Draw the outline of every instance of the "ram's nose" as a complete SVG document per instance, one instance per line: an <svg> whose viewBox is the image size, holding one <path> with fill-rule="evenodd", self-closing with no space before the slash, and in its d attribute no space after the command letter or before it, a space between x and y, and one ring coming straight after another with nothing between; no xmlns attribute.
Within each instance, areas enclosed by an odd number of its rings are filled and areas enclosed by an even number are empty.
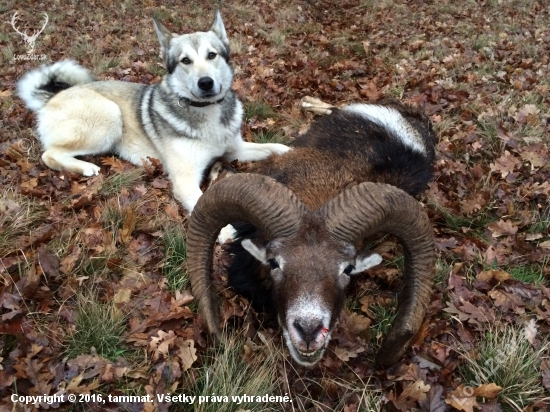
<svg viewBox="0 0 550 412"><path fill-rule="evenodd" d="M304 348L309 350L311 345L314 344L323 329L323 325L321 321L314 320L314 319L309 320L305 320L296 320L293 322L293 326L298 336L305 344L306 348Z"/></svg>

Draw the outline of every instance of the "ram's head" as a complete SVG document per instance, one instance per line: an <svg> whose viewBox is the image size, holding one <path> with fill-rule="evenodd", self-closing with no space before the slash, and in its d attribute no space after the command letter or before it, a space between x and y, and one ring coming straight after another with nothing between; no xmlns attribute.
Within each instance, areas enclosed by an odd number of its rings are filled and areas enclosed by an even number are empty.
<svg viewBox="0 0 550 412"><path fill-rule="evenodd" d="M377 254L357 250L356 246L365 238L379 232L389 233L397 237L403 247L405 262L403 288L399 297L398 314L378 354L378 361L383 364L393 364L402 356L410 341L420 328L430 296L435 261L432 228L420 204L413 198L401 190L392 186L366 182L344 191L317 210L309 210L288 188L269 177L243 174L226 178L209 189L199 200L191 218L188 235L188 264L193 292L198 300L200 313L204 316L209 331L216 337L220 337L219 310L214 306L210 278L213 248L219 230L231 222L245 221L254 225L262 234L262 241L243 240L242 245L261 262L271 266L274 297L280 323L291 355L299 364L312 365L321 359L341 310L350 276L380 263L381 259Z"/></svg>

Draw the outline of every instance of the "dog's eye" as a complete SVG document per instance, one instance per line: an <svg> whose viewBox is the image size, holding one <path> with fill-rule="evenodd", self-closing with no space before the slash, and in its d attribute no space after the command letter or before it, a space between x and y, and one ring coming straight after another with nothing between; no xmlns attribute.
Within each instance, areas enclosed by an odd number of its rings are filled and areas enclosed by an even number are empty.
<svg viewBox="0 0 550 412"><path fill-rule="evenodd" d="M267 261L269 265L270 265L272 269L276 269L279 268L279 265L276 260L272 258Z"/></svg>
<svg viewBox="0 0 550 412"><path fill-rule="evenodd" d="M180 61L184 64L187 65L191 63L191 60L189 58L185 57Z"/></svg>
<svg viewBox="0 0 550 412"><path fill-rule="evenodd" d="M217 55L217 54L213 52L209 52L207 58L210 60L214 59Z"/></svg>
<svg viewBox="0 0 550 412"><path fill-rule="evenodd" d="M352 265L348 265L344 270L343 273L347 274L345 275L350 275L350 273L356 268Z"/></svg>

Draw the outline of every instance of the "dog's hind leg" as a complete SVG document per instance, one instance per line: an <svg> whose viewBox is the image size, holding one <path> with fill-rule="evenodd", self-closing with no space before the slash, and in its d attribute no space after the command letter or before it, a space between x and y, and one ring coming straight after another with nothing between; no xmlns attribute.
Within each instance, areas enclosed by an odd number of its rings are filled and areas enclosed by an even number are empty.
<svg viewBox="0 0 550 412"><path fill-rule="evenodd" d="M42 158L46 165L55 170L66 170L86 176L98 175L100 169L97 165L77 159L74 156L93 155L99 155L111 152L117 141L121 139L123 128L122 114L118 105L85 85L68 89L54 96L38 113L38 133L45 151Z"/></svg>
<svg viewBox="0 0 550 412"><path fill-rule="evenodd" d="M101 168L94 164L74 158L73 154L62 148L52 147L45 151L42 156L42 159L49 168L60 171L65 170L85 176L89 176L98 175Z"/></svg>

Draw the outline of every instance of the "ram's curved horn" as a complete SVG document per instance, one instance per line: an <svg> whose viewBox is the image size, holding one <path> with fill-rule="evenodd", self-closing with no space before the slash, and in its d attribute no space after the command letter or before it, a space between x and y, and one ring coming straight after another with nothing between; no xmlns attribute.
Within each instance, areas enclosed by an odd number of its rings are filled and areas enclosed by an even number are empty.
<svg viewBox="0 0 550 412"><path fill-rule="evenodd" d="M212 186L201 196L192 213L187 234L188 246L188 256L187 265L193 293L198 300L199 311L205 319L209 332L217 338L220 338L219 319L219 309L214 307L210 276L212 269L212 259L214 243L221 228L232 222L245 221L254 225L268 239L290 236L298 230L301 220L307 209L299 199L287 188L273 179L265 176L252 174L241 174L228 177Z"/></svg>
<svg viewBox="0 0 550 412"><path fill-rule="evenodd" d="M327 228L335 238L353 243L377 232L385 232L396 236L402 245L405 261L403 287L398 298L398 312L391 328L377 355L377 361L384 365L394 364L402 356L411 340L420 329L430 299L435 268L435 253L432 227L427 216L418 202L402 190L387 184L363 183L347 190L325 204L320 210L326 217Z"/></svg>

